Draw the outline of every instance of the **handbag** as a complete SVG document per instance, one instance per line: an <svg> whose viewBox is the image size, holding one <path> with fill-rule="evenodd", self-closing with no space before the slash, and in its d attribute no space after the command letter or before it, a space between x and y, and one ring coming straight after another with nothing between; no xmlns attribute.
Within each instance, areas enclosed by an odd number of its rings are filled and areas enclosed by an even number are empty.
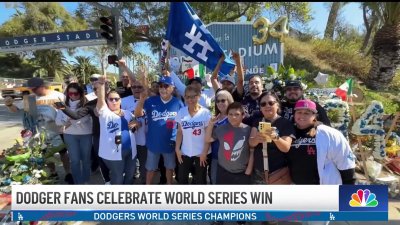
<svg viewBox="0 0 400 225"><path fill-rule="evenodd" d="M292 184L292 180L290 174L289 168L287 166L282 168L281 168L273 172L268 175L268 184L277 185L281 185L281 184L285 185L286 184Z"/></svg>

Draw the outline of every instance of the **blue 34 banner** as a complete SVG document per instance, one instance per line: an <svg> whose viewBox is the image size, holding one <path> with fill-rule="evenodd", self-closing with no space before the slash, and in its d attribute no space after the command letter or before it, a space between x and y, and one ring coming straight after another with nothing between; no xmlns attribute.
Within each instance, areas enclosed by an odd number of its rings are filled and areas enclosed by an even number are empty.
<svg viewBox="0 0 400 225"><path fill-rule="evenodd" d="M166 38L172 46L182 51L204 65L211 70L214 70L220 58L225 53L197 15L187 2L171 2ZM220 71L224 74L229 74L230 70L234 68L235 64L229 57L225 55L225 60L221 67Z"/></svg>

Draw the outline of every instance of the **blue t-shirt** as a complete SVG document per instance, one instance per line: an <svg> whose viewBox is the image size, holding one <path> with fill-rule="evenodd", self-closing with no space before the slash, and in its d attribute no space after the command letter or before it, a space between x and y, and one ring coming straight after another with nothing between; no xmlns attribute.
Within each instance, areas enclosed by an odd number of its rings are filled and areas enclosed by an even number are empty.
<svg viewBox="0 0 400 225"><path fill-rule="evenodd" d="M130 135L129 131L128 122L124 116L121 116L121 131L122 151L131 151L131 144Z"/></svg>
<svg viewBox="0 0 400 225"><path fill-rule="evenodd" d="M144 106L144 110L147 117L148 125L148 131L146 135L146 145L149 150L156 153L170 153L175 150L171 143L172 140L175 140L176 132L176 127L177 125L175 119L179 110L183 107L183 103L178 99L174 97L166 104L162 101L160 96L152 96L145 101Z"/></svg>
<svg viewBox="0 0 400 225"><path fill-rule="evenodd" d="M220 141L216 140L215 141L211 143L211 153L212 159L218 159L218 152L219 146L219 142ZM225 124L228 123L228 117L224 118L224 119L219 121L214 124L214 130L217 127Z"/></svg>

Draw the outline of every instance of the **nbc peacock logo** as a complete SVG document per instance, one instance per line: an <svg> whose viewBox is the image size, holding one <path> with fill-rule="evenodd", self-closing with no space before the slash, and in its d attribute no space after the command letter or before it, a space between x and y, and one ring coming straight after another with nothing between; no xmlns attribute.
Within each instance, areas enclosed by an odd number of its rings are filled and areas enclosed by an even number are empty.
<svg viewBox="0 0 400 225"><path fill-rule="evenodd" d="M366 190L359 189L357 192L352 194L351 199L348 204L352 207L374 207L378 206L378 201L376 200L376 196L373 192L372 194L369 189L364 189Z"/></svg>

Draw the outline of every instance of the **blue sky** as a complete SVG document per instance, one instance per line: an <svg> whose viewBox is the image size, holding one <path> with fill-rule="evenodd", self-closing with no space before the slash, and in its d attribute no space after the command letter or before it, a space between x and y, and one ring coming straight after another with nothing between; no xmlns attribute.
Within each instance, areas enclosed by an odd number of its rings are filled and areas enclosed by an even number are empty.
<svg viewBox="0 0 400 225"><path fill-rule="evenodd" d="M322 37L326 24L328 18L329 12L324 2L311 2L312 14L314 18L309 24L309 26L312 30L316 30L319 34ZM350 24L356 27L361 31L363 28L362 9L359 8L360 3L348 3L342 10L342 15L345 21ZM6 4L4 2L0 2L0 20L0 25L9 19L15 12L14 8L6 8ZM78 6L78 2L63 2L61 3L69 12L73 13ZM145 53L143 54L152 55L147 44L139 44L135 49L137 51ZM117 72L116 68L111 65L108 69L109 72ZM77 55L86 55L86 53L82 51L78 51ZM73 57L66 56L70 62L73 58ZM152 56L154 60L157 56Z"/></svg>

